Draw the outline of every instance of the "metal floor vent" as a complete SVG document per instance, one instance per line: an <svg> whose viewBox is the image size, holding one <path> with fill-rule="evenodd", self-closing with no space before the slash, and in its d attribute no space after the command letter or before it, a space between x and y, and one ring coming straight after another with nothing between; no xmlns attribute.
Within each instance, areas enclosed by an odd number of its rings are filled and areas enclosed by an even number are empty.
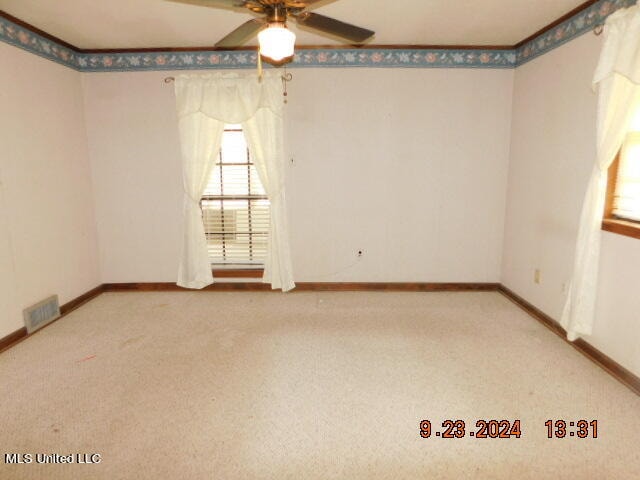
<svg viewBox="0 0 640 480"><path fill-rule="evenodd" d="M50 297L28 308L23 311L25 323L25 325L29 334L41 328L60 317L60 311L58 298L57 294Z"/></svg>

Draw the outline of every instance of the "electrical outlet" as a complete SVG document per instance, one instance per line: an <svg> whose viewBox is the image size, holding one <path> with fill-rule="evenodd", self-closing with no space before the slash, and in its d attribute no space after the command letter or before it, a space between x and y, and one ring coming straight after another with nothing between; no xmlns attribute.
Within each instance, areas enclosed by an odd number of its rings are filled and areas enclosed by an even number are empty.
<svg viewBox="0 0 640 480"><path fill-rule="evenodd" d="M541 273L540 269L535 269L534 274L534 283L539 284L541 283Z"/></svg>

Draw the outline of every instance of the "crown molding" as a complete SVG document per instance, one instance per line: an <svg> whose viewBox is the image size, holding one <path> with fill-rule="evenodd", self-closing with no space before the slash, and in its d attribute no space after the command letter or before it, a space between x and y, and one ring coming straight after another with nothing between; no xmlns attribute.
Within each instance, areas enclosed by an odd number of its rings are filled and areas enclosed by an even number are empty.
<svg viewBox="0 0 640 480"><path fill-rule="evenodd" d="M298 68L461 68L509 69L518 67L568 42L602 24L610 14L621 8L632 6L636 0L590 0L514 46L420 45L370 45L361 47L343 46L297 46L295 59L287 67ZM191 48L174 47L137 49L81 49L0 10L0 41L20 48L78 71L87 72L230 69L245 69L254 68L257 62L257 49L253 47L222 50L211 47Z"/></svg>

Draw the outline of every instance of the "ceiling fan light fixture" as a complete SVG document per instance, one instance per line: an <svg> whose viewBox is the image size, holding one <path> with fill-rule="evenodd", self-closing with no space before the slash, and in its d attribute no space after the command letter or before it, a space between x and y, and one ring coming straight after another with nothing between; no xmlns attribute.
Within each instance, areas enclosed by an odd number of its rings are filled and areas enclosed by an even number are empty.
<svg viewBox="0 0 640 480"><path fill-rule="evenodd" d="M276 62L280 62L285 59L294 55L294 49L296 36L292 31L288 29L284 23L278 22L270 23L270 24L258 34L258 39L260 47L260 54Z"/></svg>

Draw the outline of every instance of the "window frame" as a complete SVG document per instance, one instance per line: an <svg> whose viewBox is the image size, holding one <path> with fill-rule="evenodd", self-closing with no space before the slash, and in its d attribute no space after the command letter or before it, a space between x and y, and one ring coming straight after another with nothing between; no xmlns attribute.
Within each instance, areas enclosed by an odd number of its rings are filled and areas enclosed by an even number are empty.
<svg viewBox="0 0 640 480"><path fill-rule="evenodd" d="M210 262L212 273L216 276L222 278L232 278L236 277L247 278L257 278L262 277L264 270L264 263L249 263L245 264L233 263L227 264ZM263 195L250 194L244 195L202 195L199 202L201 212L204 216L203 201L218 201L222 202L226 200L247 200L249 215L251 211L251 200L269 200L267 193ZM221 161L222 155L222 148L218 153L215 166L222 168L226 165L229 166L247 166L250 183L251 179L249 169L254 166L248 146L247 145L246 158L246 162L233 162L225 163ZM230 132L244 132L243 128L228 128L225 126L223 133ZM205 235L207 235L206 228Z"/></svg>
<svg viewBox="0 0 640 480"><path fill-rule="evenodd" d="M607 189L604 214L602 225L602 230L613 233L638 239L640 239L640 222L618 218L613 213L614 201L619 171L620 159L622 149L621 149L609 168L608 172Z"/></svg>

